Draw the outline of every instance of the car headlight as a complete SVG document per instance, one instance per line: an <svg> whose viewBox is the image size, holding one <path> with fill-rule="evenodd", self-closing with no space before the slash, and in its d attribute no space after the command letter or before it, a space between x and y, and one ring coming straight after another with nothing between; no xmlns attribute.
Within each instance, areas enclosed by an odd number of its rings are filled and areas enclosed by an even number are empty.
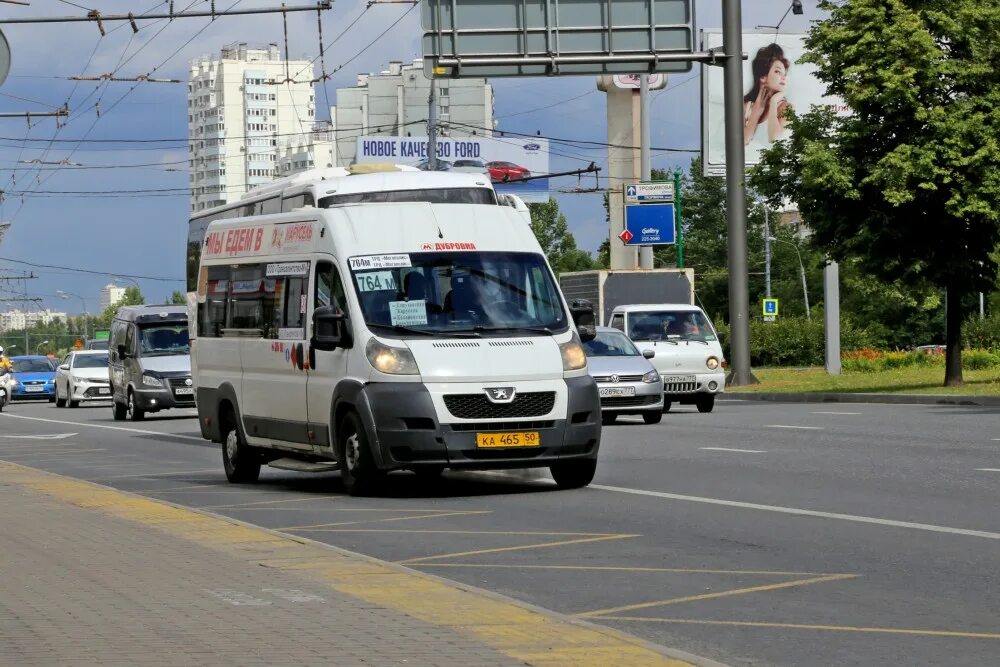
<svg viewBox="0 0 1000 667"><path fill-rule="evenodd" d="M82 383L87 381L86 378L79 377L71 374L70 378L72 382L77 383Z"/></svg>
<svg viewBox="0 0 1000 667"><path fill-rule="evenodd" d="M370 338L366 347L366 355L371 365L377 370L386 374L413 375L419 374L419 370L415 360L409 349L393 347L382 343L374 338Z"/></svg>
<svg viewBox="0 0 1000 667"><path fill-rule="evenodd" d="M570 340L559 345L559 348L561 353L564 371L571 371L586 368L587 361L585 352L575 331Z"/></svg>
<svg viewBox="0 0 1000 667"><path fill-rule="evenodd" d="M710 356L706 361L706 365L710 370L714 370L718 368L720 364L718 357Z"/></svg>
<svg viewBox="0 0 1000 667"><path fill-rule="evenodd" d="M19 381L15 378L11 378L10 381L9 380L11 386L15 386L19 384Z"/></svg>
<svg viewBox="0 0 1000 667"><path fill-rule="evenodd" d="M652 370L643 375L642 380L645 383L656 383L660 381L660 376L656 370Z"/></svg>
<svg viewBox="0 0 1000 667"><path fill-rule="evenodd" d="M158 387L162 387L163 385L162 381L158 378L148 375L142 375L142 384L146 386Z"/></svg>

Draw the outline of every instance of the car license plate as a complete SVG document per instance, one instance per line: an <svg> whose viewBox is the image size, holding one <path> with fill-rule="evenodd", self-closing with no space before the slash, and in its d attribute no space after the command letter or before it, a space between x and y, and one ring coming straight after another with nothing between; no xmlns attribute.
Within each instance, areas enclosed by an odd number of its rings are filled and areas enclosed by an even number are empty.
<svg viewBox="0 0 1000 667"><path fill-rule="evenodd" d="M110 388L98 388L97 393L100 395L110 395L111 391Z"/></svg>
<svg viewBox="0 0 1000 667"><path fill-rule="evenodd" d="M669 375L667 376L663 376L664 383L691 383L696 381L696 377L693 375Z"/></svg>
<svg viewBox="0 0 1000 667"><path fill-rule="evenodd" d="M44 391L44 387L40 386L25 386L25 392L30 393L40 393Z"/></svg>
<svg viewBox="0 0 1000 667"><path fill-rule="evenodd" d="M194 389L189 387L187 388L178 388L174 391L176 395L193 395Z"/></svg>
<svg viewBox="0 0 1000 667"><path fill-rule="evenodd" d="M627 386L629 387L599 387L599 395L602 397L626 397L635 396L636 392L635 387Z"/></svg>
<svg viewBox="0 0 1000 667"><path fill-rule="evenodd" d="M541 445L539 432L499 432L495 433L476 433L477 447L482 448L528 447L536 447Z"/></svg>

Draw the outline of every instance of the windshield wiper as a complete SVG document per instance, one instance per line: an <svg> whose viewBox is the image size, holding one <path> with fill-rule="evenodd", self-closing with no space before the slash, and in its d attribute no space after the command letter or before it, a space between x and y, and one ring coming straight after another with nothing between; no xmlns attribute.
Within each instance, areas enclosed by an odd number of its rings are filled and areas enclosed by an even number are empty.
<svg viewBox="0 0 1000 667"><path fill-rule="evenodd" d="M369 327L379 327L393 330L398 333L416 334L426 336L443 336L445 337L455 335L455 337L478 337L478 334L474 334L469 332L456 332L448 330L423 330L402 325L385 324L366 322Z"/></svg>
<svg viewBox="0 0 1000 667"><path fill-rule="evenodd" d="M470 328L455 330L450 330L478 336L484 333L507 332L513 332L517 331L537 333L547 335L554 335L554 333L550 328L546 327L518 326L487 326L477 325Z"/></svg>

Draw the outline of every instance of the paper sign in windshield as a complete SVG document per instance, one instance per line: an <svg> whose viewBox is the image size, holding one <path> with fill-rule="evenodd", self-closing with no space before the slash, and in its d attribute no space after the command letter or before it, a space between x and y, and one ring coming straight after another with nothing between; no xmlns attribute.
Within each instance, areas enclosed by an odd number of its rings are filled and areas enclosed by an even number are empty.
<svg viewBox="0 0 1000 667"><path fill-rule="evenodd" d="M370 271L356 274L356 281L358 285L359 291L364 292L391 290L398 290L392 271Z"/></svg>
<svg viewBox="0 0 1000 667"><path fill-rule="evenodd" d="M309 262L283 262L281 263L271 263L266 265L266 277L287 276L304 276L308 274L309 270Z"/></svg>
<svg viewBox="0 0 1000 667"><path fill-rule="evenodd" d="M427 325L427 309L425 300L412 300L410 301L393 301L389 303L391 323L397 326L404 326Z"/></svg>
<svg viewBox="0 0 1000 667"><path fill-rule="evenodd" d="M409 254L392 254L390 255L374 255L355 257L349 259L350 268L355 271L369 269L384 269L410 267L411 263Z"/></svg>

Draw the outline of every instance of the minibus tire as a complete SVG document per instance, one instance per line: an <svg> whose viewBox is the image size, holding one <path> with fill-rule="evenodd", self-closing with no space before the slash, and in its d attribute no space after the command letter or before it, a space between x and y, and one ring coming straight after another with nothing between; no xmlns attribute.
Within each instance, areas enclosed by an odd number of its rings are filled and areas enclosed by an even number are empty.
<svg viewBox="0 0 1000 667"><path fill-rule="evenodd" d="M381 475L375 464L366 433L360 418L355 412L348 412L343 418L338 429L337 454L342 482L347 493L353 496L364 496L372 493ZM347 452L349 441L356 450L349 459Z"/></svg>
<svg viewBox="0 0 1000 667"><path fill-rule="evenodd" d="M648 425L657 424L661 422L663 414L662 410L655 410L653 411L647 411L642 414L644 422Z"/></svg>
<svg viewBox="0 0 1000 667"><path fill-rule="evenodd" d="M571 489L584 487L590 484L595 476L597 463L596 459L583 460L560 463L550 466L550 472L560 489Z"/></svg>
<svg viewBox="0 0 1000 667"><path fill-rule="evenodd" d="M233 425L226 434L226 438L222 443L222 453L226 477L230 483L252 483L258 481L261 465L261 459L254 449L246 444L237 426Z"/></svg>
<svg viewBox="0 0 1000 667"><path fill-rule="evenodd" d="M134 394L130 389L127 394L127 401L126 408L129 420L133 422L143 421L145 417L145 411L137 407Z"/></svg>
<svg viewBox="0 0 1000 667"><path fill-rule="evenodd" d="M602 425L609 426L615 424L617 420L617 413L602 413L601 417L602 419Z"/></svg>
<svg viewBox="0 0 1000 667"><path fill-rule="evenodd" d="M713 395L697 396L696 403L697 408L700 413L710 413L714 410L715 396Z"/></svg>
<svg viewBox="0 0 1000 667"><path fill-rule="evenodd" d="M127 417L127 406L120 403L115 399L113 402L113 416L115 421L125 421Z"/></svg>

